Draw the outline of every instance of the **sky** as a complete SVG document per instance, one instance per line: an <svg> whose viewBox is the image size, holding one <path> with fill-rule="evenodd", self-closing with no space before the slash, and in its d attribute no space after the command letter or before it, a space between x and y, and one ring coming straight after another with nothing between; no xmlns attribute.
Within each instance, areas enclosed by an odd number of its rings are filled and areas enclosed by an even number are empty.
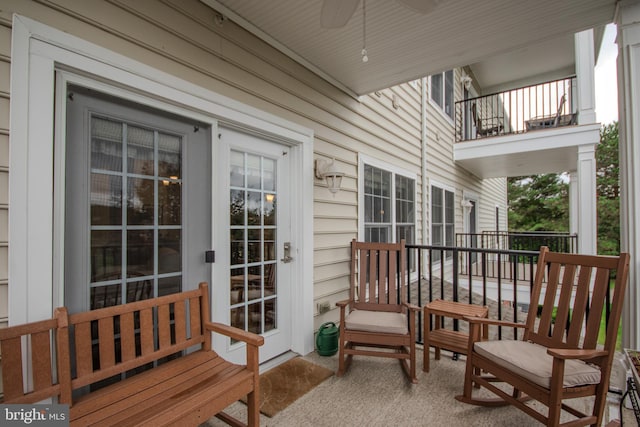
<svg viewBox="0 0 640 427"><path fill-rule="evenodd" d="M617 87L617 68L616 64L617 54L617 45L615 44L616 28L615 24L611 24L606 27L598 62L595 68L595 86L596 108L596 117L597 121L604 125L610 124L612 122L618 120Z"/></svg>

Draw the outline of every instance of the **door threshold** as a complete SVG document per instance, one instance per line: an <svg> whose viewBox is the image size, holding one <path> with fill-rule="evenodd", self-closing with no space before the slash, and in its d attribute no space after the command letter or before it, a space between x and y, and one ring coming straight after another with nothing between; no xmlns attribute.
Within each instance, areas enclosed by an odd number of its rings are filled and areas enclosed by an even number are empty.
<svg viewBox="0 0 640 427"><path fill-rule="evenodd" d="M300 355L292 351L288 351L284 353L268 360L260 364L259 370L261 374L294 358Z"/></svg>

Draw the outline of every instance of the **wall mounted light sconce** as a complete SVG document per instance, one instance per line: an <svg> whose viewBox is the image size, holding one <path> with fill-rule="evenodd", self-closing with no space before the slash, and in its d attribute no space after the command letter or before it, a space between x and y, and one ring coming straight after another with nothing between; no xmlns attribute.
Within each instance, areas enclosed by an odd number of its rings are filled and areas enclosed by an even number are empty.
<svg viewBox="0 0 640 427"><path fill-rule="evenodd" d="M471 77L468 75L464 75L461 79L461 81L465 89L469 90L471 87L472 81L473 81Z"/></svg>
<svg viewBox="0 0 640 427"><path fill-rule="evenodd" d="M341 183L344 173L337 170L335 166L335 159L332 159L331 163L321 159L315 159L315 177L319 179L325 179L327 183L327 186L330 192L336 194L340 189Z"/></svg>
<svg viewBox="0 0 640 427"><path fill-rule="evenodd" d="M473 204L470 200L466 199L463 199L461 202L461 206L463 207L465 214L468 214L473 206Z"/></svg>

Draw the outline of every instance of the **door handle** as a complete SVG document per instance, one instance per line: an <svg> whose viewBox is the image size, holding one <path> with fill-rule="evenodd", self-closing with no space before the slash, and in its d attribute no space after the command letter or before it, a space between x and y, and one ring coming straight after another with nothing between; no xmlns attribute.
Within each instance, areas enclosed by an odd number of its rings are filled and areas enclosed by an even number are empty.
<svg viewBox="0 0 640 427"><path fill-rule="evenodd" d="M294 259L290 256L291 250L291 243L289 242L285 242L283 246L284 256L281 260L284 263L289 263Z"/></svg>

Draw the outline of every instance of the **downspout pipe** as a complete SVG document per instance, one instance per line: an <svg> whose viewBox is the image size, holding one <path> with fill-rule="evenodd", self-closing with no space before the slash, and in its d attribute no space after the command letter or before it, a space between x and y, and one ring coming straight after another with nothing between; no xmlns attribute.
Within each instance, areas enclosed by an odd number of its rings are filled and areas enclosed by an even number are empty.
<svg viewBox="0 0 640 427"><path fill-rule="evenodd" d="M421 82L421 182L422 192L421 203L422 239L422 245L427 245L428 233L427 200L428 193L427 172L427 116L426 112L427 98L427 92L426 87L428 78L424 77ZM423 263L422 277L426 277L426 263ZM425 259L424 253L422 259Z"/></svg>

